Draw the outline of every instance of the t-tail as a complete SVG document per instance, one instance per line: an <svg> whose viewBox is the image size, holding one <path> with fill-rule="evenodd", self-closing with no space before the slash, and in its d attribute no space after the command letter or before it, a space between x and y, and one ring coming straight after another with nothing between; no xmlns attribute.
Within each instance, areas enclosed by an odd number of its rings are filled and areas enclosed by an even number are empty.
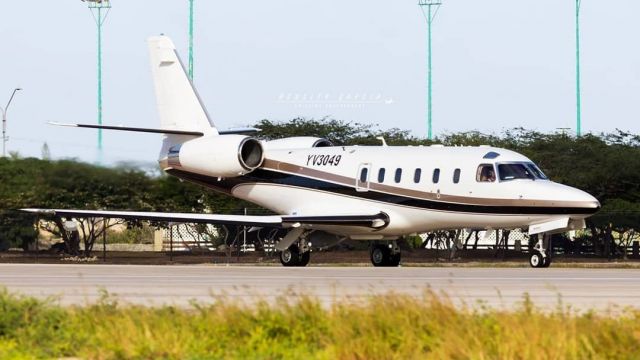
<svg viewBox="0 0 640 360"><path fill-rule="evenodd" d="M56 125L86 128L115 130L148 133L158 133L164 135L159 156L159 162L163 170L175 173L193 173L217 178L241 176L260 167L265 157L261 141L247 135L259 131L252 128L233 129L220 131L215 127L195 88L190 80L170 38L163 36L156 36L148 39L149 50L160 124L159 128L146 128L105 125L52 123Z"/></svg>
<svg viewBox="0 0 640 360"><path fill-rule="evenodd" d="M165 133L159 158L160 165L164 170L195 173L216 177L230 177L245 174L260 166L263 160L263 147L257 139L236 133L221 134L216 128L189 77L171 39L165 36L150 37L148 42L158 110L162 129L191 132L202 132L201 136Z"/></svg>
<svg viewBox="0 0 640 360"><path fill-rule="evenodd" d="M148 39L148 44L158 112L162 129L166 129L191 132L201 132L204 136L219 135L213 123L193 84L187 75L185 68L176 51L175 46L171 39L165 36L155 36ZM165 134L160 155L161 159L166 157L171 147L194 138L188 135Z"/></svg>

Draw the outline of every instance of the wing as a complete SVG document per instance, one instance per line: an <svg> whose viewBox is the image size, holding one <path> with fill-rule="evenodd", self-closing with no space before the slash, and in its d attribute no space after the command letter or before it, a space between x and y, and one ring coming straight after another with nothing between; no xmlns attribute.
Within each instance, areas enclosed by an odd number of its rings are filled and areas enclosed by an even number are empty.
<svg viewBox="0 0 640 360"><path fill-rule="evenodd" d="M64 209L21 209L21 211L47 216L78 217L82 218L101 217L134 220L160 221L190 223L198 223L232 225L260 226L281 227L285 228L292 227L322 225L349 226L358 226L378 229L386 227L389 222L389 217L385 213L369 214L354 214L309 216L289 215L271 215L261 216L179 213L150 212L113 211Z"/></svg>

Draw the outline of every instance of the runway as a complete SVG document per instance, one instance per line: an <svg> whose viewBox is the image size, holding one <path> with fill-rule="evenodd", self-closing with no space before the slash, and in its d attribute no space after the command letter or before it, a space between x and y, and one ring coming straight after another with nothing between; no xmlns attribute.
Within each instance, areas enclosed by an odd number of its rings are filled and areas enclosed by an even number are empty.
<svg viewBox="0 0 640 360"><path fill-rule="evenodd" d="M510 309L522 302L525 291L537 305L549 309L557 307L559 301L576 309L606 309L611 305L640 307L640 269L576 269L558 268L541 269L519 268L422 268L316 267L301 268L233 266L136 266L79 264L61 265L34 265L0 264L0 287L6 287L9 291L43 298L54 297L58 303L83 305L98 300L103 289L121 302L155 306L167 304L185 306L194 301L205 303L212 302L219 295L226 296L225 301L252 303L259 299L272 301L281 295L307 294L317 297L326 305L338 301L358 301L371 295L392 292L421 296L427 289L446 293L455 303L476 306L481 302L493 307Z"/></svg>

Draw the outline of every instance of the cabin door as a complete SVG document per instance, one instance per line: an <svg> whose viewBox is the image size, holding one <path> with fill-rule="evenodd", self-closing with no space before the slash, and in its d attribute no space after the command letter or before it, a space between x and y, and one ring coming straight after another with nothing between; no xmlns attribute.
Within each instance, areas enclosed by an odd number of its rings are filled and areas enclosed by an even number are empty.
<svg viewBox="0 0 640 360"><path fill-rule="evenodd" d="M359 165L358 170L356 176L356 191L360 192L364 192L369 191L370 181L369 183L371 168L371 163L363 163Z"/></svg>

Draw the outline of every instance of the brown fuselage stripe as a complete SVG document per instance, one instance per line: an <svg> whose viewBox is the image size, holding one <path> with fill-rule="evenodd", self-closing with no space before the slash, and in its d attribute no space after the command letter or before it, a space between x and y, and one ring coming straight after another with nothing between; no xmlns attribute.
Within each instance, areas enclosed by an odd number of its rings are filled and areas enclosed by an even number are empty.
<svg viewBox="0 0 640 360"><path fill-rule="evenodd" d="M531 200L519 199L498 199L471 197L432 193L392 186L373 182L369 182L369 189L380 192L423 200L468 205L491 206L544 207L587 208L593 207L593 202L567 201ZM269 159L265 159L262 168L270 170L280 171L302 176L310 177L325 181L336 183L345 186L350 186L355 188L356 178L348 177L301 166Z"/></svg>

